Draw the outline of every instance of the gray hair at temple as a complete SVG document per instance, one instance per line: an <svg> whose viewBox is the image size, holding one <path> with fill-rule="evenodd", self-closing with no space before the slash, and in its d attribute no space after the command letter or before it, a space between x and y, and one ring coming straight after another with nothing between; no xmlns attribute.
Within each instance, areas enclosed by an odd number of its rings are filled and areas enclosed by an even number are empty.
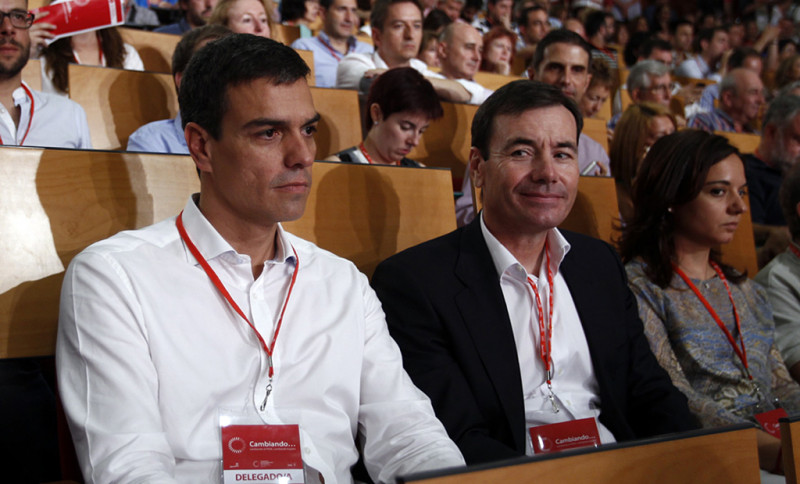
<svg viewBox="0 0 800 484"><path fill-rule="evenodd" d="M762 129L768 125L773 123L778 129L780 135L784 130L800 112L800 96L790 94L777 96L770 104L763 119L762 125Z"/></svg>
<svg viewBox="0 0 800 484"><path fill-rule="evenodd" d="M800 81L794 81L782 87L778 93L778 96L783 96L792 94L796 95L800 95ZM792 92L797 91L799 92Z"/></svg>
<svg viewBox="0 0 800 484"><path fill-rule="evenodd" d="M784 178L779 193L779 202L793 240L796 243L800 243L800 216L798 213L798 204L800 204L800 163L796 163L789 171L784 174Z"/></svg>
<svg viewBox="0 0 800 484"><path fill-rule="evenodd" d="M646 89L650 87L652 83L651 77L659 77L669 73L669 67L660 61L652 60L644 60L637 63L631 69L627 81L627 90L632 95L635 90L642 89Z"/></svg>

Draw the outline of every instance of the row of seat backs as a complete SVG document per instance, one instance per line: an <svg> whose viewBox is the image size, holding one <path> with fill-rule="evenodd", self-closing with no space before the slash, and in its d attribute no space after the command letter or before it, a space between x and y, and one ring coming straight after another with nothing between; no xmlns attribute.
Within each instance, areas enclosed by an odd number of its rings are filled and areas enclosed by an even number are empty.
<svg viewBox="0 0 800 484"><path fill-rule="evenodd" d="M147 154L101 151L0 147L0 227L0 256L4 268L0 276L0 358L53 355L59 296L64 270L75 255L93 242L109 237L122 230L139 228L178 214L191 194L199 190L199 180L192 160L188 156ZM354 262L361 271L370 276L378 262L399 251L455 229L454 205L449 171L439 169L424 169L318 162L313 165L313 184L304 217L284 224L288 230Z"/></svg>

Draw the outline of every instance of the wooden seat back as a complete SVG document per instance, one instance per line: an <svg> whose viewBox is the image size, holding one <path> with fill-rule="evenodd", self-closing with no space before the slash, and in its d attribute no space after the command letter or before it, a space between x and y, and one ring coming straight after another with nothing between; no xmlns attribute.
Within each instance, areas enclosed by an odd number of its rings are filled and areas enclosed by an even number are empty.
<svg viewBox="0 0 800 484"><path fill-rule="evenodd" d="M172 76L166 74L70 64L68 73L70 98L80 104L86 112L91 135L93 148L114 150L125 149L130 134L141 126L152 121L176 117L178 110L177 94Z"/></svg>
<svg viewBox="0 0 800 484"><path fill-rule="evenodd" d="M559 228L576 232L603 240L613 245L619 236L619 215L616 190L613 177L580 176L576 199L570 212L565 220L560 224ZM482 208L481 188L475 187L473 182L472 191L476 216Z"/></svg>
<svg viewBox="0 0 800 484"><path fill-rule="evenodd" d="M448 170L425 168L414 168L327 162L315 162L313 174L313 186L303 217L296 221L282 224L287 230L355 263L359 269L370 277L379 262L400 251L454 230L456 226L450 174Z"/></svg>
<svg viewBox="0 0 800 484"><path fill-rule="evenodd" d="M744 425L730 429L716 429L674 435L667 439L662 438L623 444L613 444L605 448L585 450L566 451L561 454L548 454L490 465L477 466L442 476L434 472L399 478L398 483L437 484L473 484L495 482L512 482L518 484L553 482L561 484L639 484L643 483L658 484L690 483L701 484L740 484L760 482L756 436L756 429Z"/></svg>
<svg viewBox="0 0 800 484"><path fill-rule="evenodd" d="M492 90L496 90L504 85L514 81L523 79L522 77L513 75L504 75L490 72L478 71L474 76L473 80L484 87Z"/></svg>
<svg viewBox="0 0 800 484"><path fill-rule="evenodd" d="M779 419L781 436L783 466L787 484L800 484L800 417L796 416L788 418L783 418Z"/></svg>
<svg viewBox="0 0 800 484"><path fill-rule="evenodd" d="M119 30L125 42L131 45L135 48L142 60L146 71L168 74L172 74L172 58L175 48L181 39L180 35L153 32L139 29L127 28L120 28Z"/></svg>
<svg viewBox="0 0 800 484"><path fill-rule="evenodd" d="M596 118L584 118L583 132L592 139L600 144L607 154L609 151L609 144L607 130L607 124L605 120Z"/></svg>
<svg viewBox="0 0 800 484"><path fill-rule="evenodd" d="M22 73L22 79L34 90L41 91L42 85L42 79L41 62L37 59L29 59L27 63L23 68Z"/></svg>
<svg viewBox="0 0 800 484"><path fill-rule="evenodd" d="M478 107L473 105L447 102L441 102L444 112L444 117L432 122L422 137L419 144L409 153L408 157L432 167L441 167L451 169L455 186L460 189L462 178L468 162L471 143L471 127L473 118Z"/></svg>
<svg viewBox="0 0 800 484"><path fill-rule="evenodd" d="M190 194L199 190L199 182L192 159L187 156L99 151L0 147L0 173L3 186L0 192L0 253L4 269L0 278L0 358L54 355L60 289L64 270L75 255L89 245L123 230L140 228L177 214L183 207ZM450 175L447 170L317 162L312 169L313 184L304 217L284 225L288 230L354 262L362 271L370 275L379 262L398 251L454 230L455 220Z"/></svg>
<svg viewBox="0 0 800 484"><path fill-rule="evenodd" d="M191 158L184 156L123 153L117 152L0 147L0 168L3 187L0 191L0 225L4 227L0 241L4 269L0 278L0 358L53 355L60 289L64 269L75 255L93 242L106 238L122 230L138 228L175 214L183 207L189 194L198 190L199 181Z"/></svg>
<svg viewBox="0 0 800 484"><path fill-rule="evenodd" d="M92 139L92 146L96 149L125 150L129 136L142 125L154 121L176 117L178 110L178 100L171 75L165 74L69 64L70 98L82 105L86 113ZM323 158L334 152L356 145L361 139L357 92L352 91L311 87L311 91L315 106L322 116L317 135L317 158Z"/></svg>

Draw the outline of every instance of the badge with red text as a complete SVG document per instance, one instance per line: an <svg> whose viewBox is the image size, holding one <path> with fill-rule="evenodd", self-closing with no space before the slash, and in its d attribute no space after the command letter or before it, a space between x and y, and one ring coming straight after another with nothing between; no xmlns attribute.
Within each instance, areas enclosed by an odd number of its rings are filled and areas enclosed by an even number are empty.
<svg viewBox="0 0 800 484"><path fill-rule="evenodd" d="M757 414L754 416L764 431L773 436L779 439L781 438L780 425L778 420L781 418L787 418L788 416L787 412L782 407L774 410Z"/></svg>
<svg viewBox="0 0 800 484"><path fill-rule="evenodd" d="M595 418L585 418L583 419L575 420L533 427L529 429L533 449L535 454L549 453L589 446L598 447L601 443Z"/></svg>
<svg viewBox="0 0 800 484"><path fill-rule="evenodd" d="M305 482L298 425L230 425L221 427L222 439L224 484L235 483L266 484L301 484Z"/></svg>

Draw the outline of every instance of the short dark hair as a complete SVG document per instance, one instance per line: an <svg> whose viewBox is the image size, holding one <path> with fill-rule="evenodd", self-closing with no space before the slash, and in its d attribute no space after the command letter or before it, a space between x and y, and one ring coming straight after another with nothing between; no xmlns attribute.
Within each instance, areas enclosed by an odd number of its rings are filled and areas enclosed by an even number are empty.
<svg viewBox="0 0 800 484"><path fill-rule="evenodd" d="M605 24L606 17L612 15L604 11L599 10L595 10L588 14L584 22L584 28L585 28L587 37L590 38L594 36Z"/></svg>
<svg viewBox="0 0 800 484"><path fill-rule="evenodd" d="M583 125L582 116L576 102L564 94L559 88L541 82L529 80L519 80L504 85L492 94L478 109L474 117L471 128L471 145L479 150L484 160L489 159L489 143L493 133L494 121L498 116L507 115L519 115L529 110L557 106L563 106L571 113L575 120L577 129L576 140L580 135Z"/></svg>
<svg viewBox="0 0 800 484"><path fill-rule="evenodd" d="M420 113L431 119L437 119L443 116L443 109L435 90L430 82L416 70L410 67L402 67L389 70L381 75L372 83L367 97L366 124L368 130L374 123L369 107L374 103L378 104L385 119L395 113L407 111Z"/></svg>
<svg viewBox="0 0 800 484"><path fill-rule="evenodd" d="M388 10L391 5L399 3L413 3L419 10L422 18L423 10L418 0L377 0L373 6L370 15L370 24L373 29L383 30L385 21L388 14Z"/></svg>
<svg viewBox="0 0 800 484"><path fill-rule="evenodd" d="M751 47L739 47L733 50L727 61L727 69L732 70L738 68L743 67L745 60L750 57L756 57L761 58L761 56L757 50Z"/></svg>
<svg viewBox="0 0 800 484"><path fill-rule="evenodd" d="M556 30L550 31L537 45L531 65L537 71L544 57L544 52L546 48L553 44L562 43L579 46L587 53L587 69L591 69L591 46L579 35L571 31L562 28Z"/></svg>
<svg viewBox="0 0 800 484"><path fill-rule="evenodd" d="M305 0L281 0L279 6L279 11L282 22L300 19L305 15Z"/></svg>
<svg viewBox="0 0 800 484"><path fill-rule="evenodd" d="M527 28L528 20L530 14L537 11L543 11L547 14L548 13L547 9L540 5L537 4L530 7L525 8L519 15L517 20L517 24L522 27Z"/></svg>
<svg viewBox="0 0 800 484"><path fill-rule="evenodd" d="M651 55L654 50L667 51L672 52L672 47L670 43L660 38L654 36L649 38L643 43L639 52L641 56L646 59Z"/></svg>
<svg viewBox="0 0 800 484"><path fill-rule="evenodd" d="M709 42L713 39L714 35L718 32L722 32L727 33L726 29L722 27L714 27L701 30L697 35L695 49L696 52L701 52L701 41Z"/></svg>
<svg viewBox="0 0 800 484"><path fill-rule="evenodd" d="M656 141L647 154L637 172L632 195L634 214L632 220L626 220L619 243L621 257L626 263L640 256L645 263L645 274L655 284L663 288L669 286L673 273L671 262L674 255L674 232L676 224L673 208L690 202L696 198L701 191L711 167L731 155L740 156L738 151L725 137L694 129L685 129L663 137ZM722 264L716 251L712 250L711 258L723 267L723 271L728 278L735 283L741 282L745 276Z"/></svg>
<svg viewBox="0 0 800 484"><path fill-rule="evenodd" d="M179 42L176 46L172 58L172 74L182 73L186 68L194 52L197 45L207 40L217 40L233 33L230 29L222 25L207 25L192 29L184 34Z"/></svg>
<svg viewBox="0 0 800 484"><path fill-rule="evenodd" d="M229 86L237 85L266 77L273 85L291 84L306 77L310 73L310 69L294 49L275 41L249 34L234 34L227 37L208 44L193 55L184 73L179 94L179 103L183 126L190 122L196 123L206 130L214 139L219 139L221 121L228 108L227 90Z"/></svg>
<svg viewBox="0 0 800 484"><path fill-rule="evenodd" d="M678 27L683 25L687 25L691 26L694 31L694 24L689 20L685 18L680 18L675 20L674 20L669 23L669 28L670 34L674 35L677 31Z"/></svg>
<svg viewBox="0 0 800 484"><path fill-rule="evenodd" d="M423 30L435 31L440 32L449 25L453 23L452 19L442 10L433 8L423 20Z"/></svg>
<svg viewBox="0 0 800 484"><path fill-rule="evenodd" d="M784 174L784 178L779 191L779 201L786 221L793 240L796 242L800 241L800 217L797 212L797 206L800 201L800 163L797 163Z"/></svg>

